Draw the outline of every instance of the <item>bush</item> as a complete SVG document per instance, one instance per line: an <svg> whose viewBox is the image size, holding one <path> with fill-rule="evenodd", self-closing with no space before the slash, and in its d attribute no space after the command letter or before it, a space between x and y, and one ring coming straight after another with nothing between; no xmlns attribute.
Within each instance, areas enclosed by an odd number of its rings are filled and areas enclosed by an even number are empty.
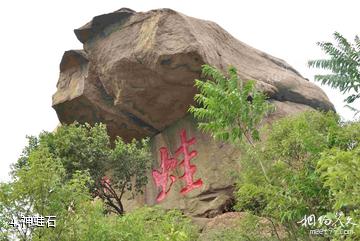
<svg viewBox="0 0 360 241"><path fill-rule="evenodd" d="M257 216L247 213L246 213L237 224L233 227L229 227L217 229L212 230L206 233L201 236L200 240L209 241L207 240L216 241L250 241L248 240L255 241L273 241L278 240L272 233L272 228L270 223L263 220Z"/></svg>
<svg viewBox="0 0 360 241"><path fill-rule="evenodd" d="M112 148L104 125L100 124L94 126L75 124L61 126L55 133L42 132L38 137L28 137L29 141L17 163L12 168L12 180L7 183L0 183L0 240L8 240L15 237L22 240L140 240L196 240L196 232L189 220L176 210L165 211L158 208L143 208L123 216L106 214L111 210L116 210L116 214L124 214L121 199L123 193L128 190L141 193L143 185L147 183L146 173L151 162L148 144L148 139L126 143L118 137ZM19 223L22 215L29 217L40 216L45 217L49 215L56 216L56 228L29 227L19 228L11 227L10 222ZM112 180L102 177L109 172Z"/></svg>
<svg viewBox="0 0 360 241"><path fill-rule="evenodd" d="M190 219L181 214L179 211L175 210L166 211L156 207L152 208L145 207L139 209L120 218L116 228L123 231L125 235L123 240L133 241L131 240L148 241L166 241L164 240L179 241L196 240L197 236L197 231L190 221Z"/></svg>
<svg viewBox="0 0 360 241"><path fill-rule="evenodd" d="M93 196L98 196L105 201L108 211L122 215L125 211L121 200L124 192L129 191L136 193L142 192L142 188L148 182L146 173L150 166L151 162L151 157L147 138L139 141L134 140L129 143L125 143L119 136L116 140L112 148L110 141L105 125L101 124L96 124L92 126L85 124L74 123L69 125L60 126L54 133L44 132L37 137L28 137L29 141L17 163L13 167L12 173L15 178L19 171L28 165L28 159L32 152L40 148L46 148L51 155L57 160L60 161L64 170L66 179L71 179L74 174L80 171L85 171L89 173L92 183L90 190Z"/></svg>
<svg viewBox="0 0 360 241"><path fill-rule="evenodd" d="M246 155L241 161L242 167L238 184L236 209L242 211L248 211L252 213L269 219L278 224L284 226L289 235L289 240L305 239L310 240L316 238L309 236L310 226L304 227L300 223L304 216L314 214L317 218L323 215L332 215L342 210L348 218L352 218L352 222L359 224L360 191L360 160L359 156L360 130L360 123L341 123L337 115L333 113L323 113L312 111L279 120L266 130L268 138L254 148L244 148ZM260 167L254 159L261 159L267 169L269 181L258 171ZM356 230L352 236L340 237L344 239L353 240L360 237ZM330 238L338 238L335 234ZM355 225L349 228L357 229Z"/></svg>

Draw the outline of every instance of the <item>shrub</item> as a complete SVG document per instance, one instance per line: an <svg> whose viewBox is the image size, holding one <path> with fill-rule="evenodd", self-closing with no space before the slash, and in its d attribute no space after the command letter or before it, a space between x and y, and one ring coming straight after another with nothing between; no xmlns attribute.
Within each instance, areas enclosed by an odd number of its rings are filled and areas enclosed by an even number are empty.
<svg viewBox="0 0 360 241"><path fill-rule="evenodd" d="M291 117L287 117L276 122L267 130L268 137L263 143L259 144L253 150L244 148L246 155L241 159L242 169L238 184L236 209L242 211L248 211L254 214L270 219L276 224L281 224L287 230L289 240L310 240L316 238L309 235L310 226L304 227L299 222L306 216L313 214L318 218L323 215L330 215L342 211L356 223L360 224L358 219L359 209L359 196L360 178L359 174L360 161L359 154L360 132L360 123L341 123L335 113L322 113L313 111L304 113ZM258 162L253 161L258 158L262 160L268 171L269 183L259 171ZM357 229L354 235L341 238L353 240L359 237ZM334 240L337 235L330 235ZM356 230L356 226L350 227Z"/></svg>

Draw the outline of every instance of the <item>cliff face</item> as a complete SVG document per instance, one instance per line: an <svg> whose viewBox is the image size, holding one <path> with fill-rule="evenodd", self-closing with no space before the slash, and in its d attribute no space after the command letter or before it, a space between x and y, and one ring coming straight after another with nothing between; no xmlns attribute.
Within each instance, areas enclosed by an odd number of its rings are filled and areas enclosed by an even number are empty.
<svg viewBox="0 0 360 241"><path fill-rule="evenodd" d="M193 137L197 140L188 150L197 150L197 155L190 161L197 166L191 178L195 181L201 179L202 183L189 192L180 194L181 190L190 182L186 177L179 180L185 166L173 169L174 184L161 203L164 207L174 207L181 208L195 216L213 216L223 211L230 204L234 180L229 173L239 168L234 160L240 155L232 147L212 141L208 136L201 133L195 128L196 124L187 113L188 106L193 104L193 97L196 92L193 79L200 78L201 64L210 64L224 71L231 65L237 68L240 78L245 80L252 79L256 80L257 88L266 92L278 109L267 121L308 109L330 110L334 108L322 90L309 82L284 61L253 48L237 40L215 23L189 17L169 9L160 9L147 12L135 12L129 9L121 9L115 12L94 17L92 21L75 31L76 36L84 45L84 50L71 50L64 53L60 65L60 75L56 92L53 97L53 107L56 111L61 123L84 122L92 123L101 122L105 123L111 136L121 136L126 140L148 136L152 137L153 153L156 160L152 167L160 172L161 163L160 148L165 146L169 156L174 157L176 150L182 144L180 134L182 130L186 131L188 140ZM139 203L155 204L161 188L149 172L150 181L146 188L144 196L138 198ZM178 162L184 157L185 153L179 153ZM169 175L168 191L171 180Z"/></svg>

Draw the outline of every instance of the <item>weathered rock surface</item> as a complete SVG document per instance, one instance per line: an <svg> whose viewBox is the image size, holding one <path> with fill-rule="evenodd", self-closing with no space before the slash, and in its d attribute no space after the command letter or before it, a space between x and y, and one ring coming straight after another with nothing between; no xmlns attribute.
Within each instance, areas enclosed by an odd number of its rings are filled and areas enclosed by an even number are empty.
<svg viewBox="0 0 360 241"><path fill-rule="evenodd" d="M230 65L237 67L241 79L256 79L259 88L267 92L272 99L308 105L314 108L333 109L325 94L317 87L306 80L295 70L285 62L253 48L237 40L215 23L190 17L169 9L162 9L145 12L135 12L129 9L120 9L119 11L94 17L92 21L75 31L76 36L84 45L84 50L73 50L65 52L60 65L60 76L57 86L57 91L53 97L53 105L62 123L69 123L74 121L94 123L100 121L106 123L112 136L119 135L126 139L137 138L159 133L174 122L186 115L189 105L193 103L193 96L196 92L193 79L200 77L201 64L207 63L224 70Z"/></svg>
<svg viewBox="0 0 360 241"><path fill-rule="evenodd" d="M153 169L160 169L160 154L159 149L167 146L170 156L174 156L174 152L181 145L180 136L181 130L186 130L188 139L195 137L197 142L189 148L189 151L195 150L199 153L190 163L196 165L197 169L194 176L194 180L201 178L203 182L202 187L194 189L189 193L185 195L180 194L181 188L185 186L187 182L178 179L183 173L183 168L179 167L173 173L177 178L177 181L172 185L171 189L164 200L158 203L156 198L160 190L155 184L150 172L148 177L149 181L145 189L144 195L139 196L125 200L124 206L126 210L132 209L141 206L145 204L152 205L158 204L167 209L178 208L190 216L211 218L228 211L233 206L233 193L236 176L233 175L242 170L238 161L241 155L238 150L230 145L220 142L216 142L208 135L198 130L196 122L190 114L166 128L159 134L152 138L152 151L154 158ZM264 121L270 123L274 120L308 110L313 110L313 108L305 105L284 101L286 102L282 102L274 100L272 102L276 110Z"/></svg>
<svg viewBox="0 0 360 241"><path fill-rule="evenodd" d="M331 110L333 106L321 89L307 81L295 70L285 62L253 48L237 40L215 23L189 17L169 9L163 9L137 13L129 9L121 9L116 12L95 17L91 22L75 31L76 36L84 45L84 50L71 50L64 53L60 66L60 75L56 92L53 97L53 104L61 123L84 122L92 123L102 122L107 125L109 133L113 138L118 135L127 140L152 135L152 145L154 158L153 169L159 169L159 147L168 147L172 156L180 143L180 131L185 129L189 138L196 137L197 143L190 148L198 151L198 156L191 162L198 167L193 179L201 178L203 182L202 186L185 195L179 193L184 184L183 180L176 181L165 199L160 204L166 208L180 208L194 217L211 218L228 210L233 198L234 178L232 172L241 170L236 161L241 155L232 147L223 143L216 143L209 136L202 133L196 128L196 123L187 112L189 105L193 104L193 97L196 92L193 79L200 78L201 65L205 63L215 66L224 71L230 65L236 66L241 79L256 79L258 88L266 92L276 107L276 111L265 120L270 122L281 117L311 109ZM134 198L130 196L124 201L126 210L145 204L155 204L159 190L155 185L149 172L149 182L145 189L145 194ZM175 172L177 177L182 174L179 168Z"/></svg>

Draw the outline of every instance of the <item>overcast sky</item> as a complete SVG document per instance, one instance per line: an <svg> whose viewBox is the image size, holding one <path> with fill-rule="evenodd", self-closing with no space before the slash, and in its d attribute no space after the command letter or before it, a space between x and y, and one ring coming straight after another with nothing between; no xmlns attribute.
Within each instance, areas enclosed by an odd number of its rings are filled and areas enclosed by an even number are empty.
<svg viewBox="0 0 360 241"><path fill-rule="evenodd" d="M97 15L114 11L123 7L127 7L137 11L146 11L157 8L171 8L190 16L216 22L238 39L252 46L277 57L284 59L304 76L312 81L314 75L318 71L308 69L306 64L309 59L315 59L325 57L316 45L317 41L332 40L332 33L337 30L350 40L354 39L355 34L360 34L359 16L360 0L345 0L341 1L321 0L314 1L306 0L294 1L284 0L254 0L242 1L228 0L208 1L196 0L191 1L185 0L150 1L138 0L124 1L106 0L102 1L82 0L64 0L58 1L22 0L5 0L0 2L0 25L2 33L0 39L0 69L1 83L0 106L1 115L0 134L0 181L8 180L9 165L17 159L26 143L25 135L36 135L42 130L52 131L58 123L56 113L51 107L51 96L55 92L59 71L59 65L63 52L70 49L79 49L83 47L73 33L73 29L80 27ZM340 114L347 119L352 119L352 113L343 107L344 96L328 88L322 87L326 92Z"/></svg>

